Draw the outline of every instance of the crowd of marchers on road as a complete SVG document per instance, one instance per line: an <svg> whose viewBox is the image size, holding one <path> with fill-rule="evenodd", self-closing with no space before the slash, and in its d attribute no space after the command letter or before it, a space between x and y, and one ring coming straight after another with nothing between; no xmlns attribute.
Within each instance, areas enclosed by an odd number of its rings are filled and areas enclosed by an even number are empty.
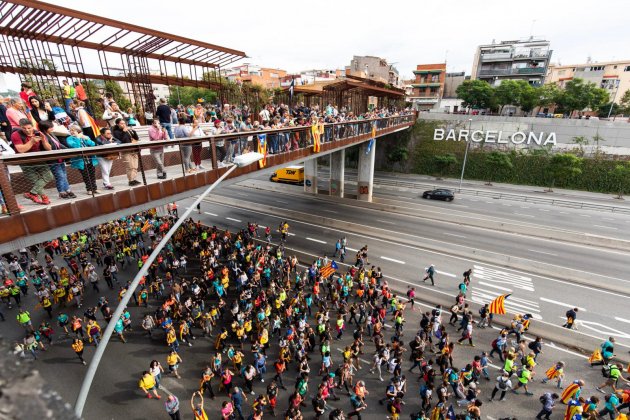
<svg viewBox="0 0 630 420"><path fill-rule="evenodd" d="M98 147L114 144L130 144L140 140L136 128L138 121L132 110L122 111L109 92L99 99L105 113L94 116L82 86L78 81L74 86L64 84L65 109L52 98L41 98L28 83L23 83L20 97L0 101L0 155ZM149 140L155 141L179 138L212 136L221 134L248 133L280 128L321 125L321 142L327 142L345 135L348 129L355 134L371 131L360 125L325 127L322 124L366 120L400 115L411 111L392 108L377 108L358 115L344 107L340 109L330 104L321 110L318 105L311 108L300 103L292 107L284 104L269 103L255 116L247 105L233 106L227 103L220 105L201 102L194 105L171 107L161 98L154 114L147 118ZM68 170L80 171L88 196L99 193L96 167L100 167L102 188L109 190L114 189L110 177L113 161L123 158L129 187L138 185L139 155L135 152L70 159L69 166L61 159L45 164L20 165L29 185L23 196L37 204L48 205L51 201L45 191L46 185L54 180L59 199L77 198L68 179ZM239 138L216 142L217 166L223 166L233 161L234 157L251 150L257 150L258 139L251 134ZM311 145L311 138L304 132L288 132L269 134L265 153L272 154L286 152ZM184 170L189 173L212 168L212 147L208 152L209 162L202 162L202 143L181 146L181 157ZM164 159L164 147L153 147L151 153L159 180L167 178L167 166ZM8 212L3 196L0 191L0 208L2 213ZM210 128L201 128L205 122L212 123ZM94 119L100 117L101 126Z"/></svg>
<svg viewBox="0 0 630 420"><path fill-rule="evenodd" d="M488 352L480 351L466 363L457 366L453 359L459 345L475 346L474 329L492 327L492 307L487 304L475 315L466 302L473 270L463 273L450 309L439 306L422 313L418 329L406 327L405 316L415 307L416 289L410 286L404 298L391 289L382 270L370 264L367 245L361 248L346 271L328 257L317 258L305 267L285 249L290 226L285 222L262 233L254 222L234 233L187 219L153 263L136 291L128 290L130 281L122 281L123 274L133 276L178 217L177 205L168 206L168 215L160 216L154 211L137 214L3 255L0 263L2 318L14 318L24 328L24 338L13 345L16 357L36 360L41 351L53 350L86 365L85 347L98 346L105 325L114 321L117 340L147 340L127 332L138 325L147 336L163 339L163 348L155 349L138 381L139 397L163 399L165 416L181 419L180 399L160 387L164 374L180 380L179 366L187 361L186 347L201 345L213 352L207 367L198 373L198 388L190 390L190 409L196 419L212 418L209 409L219 409L223 419L275 417L279 399L289 401L282 414L286 419L323 418L338 420L363 417L369 393L383 395L376 408L393 420L408 415L414 420L437 419L481 419L484 404L503 404L520 393L531 399L540 382L553 384L557 391L543 391L534 401L541 406L537 419L549 419L554 410L563 410L567 420L592 419L608 416L613 420L630 407L630 394L622 365L613 362L615 340L611 336L590 358L591 365L601 365L605 378L597 388L603 397L582 395L585 380L565 381L566 369L580 372L581 366L567 366L560 360L550 366L537 366L537 359L543 350L543 340L536 336L527 344L526 337L531 317L517 315L509 328L500 329ZM132 292L132 304L145 309L145 315L135 320L127 309L120 319L112 319L114 303L102 295L114 291L119 299ZM382 389L367 389L365 380L367 371L384 383ZM346 254L346 237L337 239L332 258ZM420 280L434 284L437 279L434 265L430 265ZM72 345L49 347L58 335L72 338ZM98 305L81 308L88 293L98 298ZM351 343L337 353L335 343L346 336ZM501 361L499 373L490 372L491 357ZM567 311L567 327L573 327L577 312ZM34 325L37 310L46 313L42 322ZM410 328L412 339L405 345L402 337ZM37 296L37 304L26 307L31 295ZM420 408L404 413L406 405ZM221 400L218 406L206 399ZM344 403L337 402L345 391Z"/></svg>

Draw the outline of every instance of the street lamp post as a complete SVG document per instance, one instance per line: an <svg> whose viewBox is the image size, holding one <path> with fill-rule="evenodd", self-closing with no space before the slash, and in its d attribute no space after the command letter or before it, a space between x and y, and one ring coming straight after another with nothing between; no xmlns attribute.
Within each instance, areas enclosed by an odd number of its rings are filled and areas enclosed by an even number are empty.
<svg viewBox="0 0 630 420"><path fill-rule="evenodd" d="M147 274L148 270L163 248L181 225L195 209L198 204L219 184L237 168L247 166L265 157L259 153L248 153L234 158L234 164L220 177L201 194L165 235L156 248L152 252L135 277L121 300L105 330L101 342L97 347L94 356L90 362L75 404L74 410L77 417L81 418L82 414L89 391L101 359L114 330L116 322L122 315L131 297L134 293L142 278Z"/></svg>
<svg viewBox="0 0 630 420"><path fill-rule="evenodd" d="M466 145L465 154L463 163L461 173L458 192L461 192L461 190L465 169L467 160L467 156L470 143L467 140ZM469 137L471 134L471 130L472 118L468 118L469 124L468 131Z"/></svg>
<svg viewBox="0 0 630 420"><path fill-rule="evenodd" d="M607 117L607 119L609 119L612 112L612 111L616 98L619 88L620 80L616 80L616 88L614 96L613 96Z"/></svg>

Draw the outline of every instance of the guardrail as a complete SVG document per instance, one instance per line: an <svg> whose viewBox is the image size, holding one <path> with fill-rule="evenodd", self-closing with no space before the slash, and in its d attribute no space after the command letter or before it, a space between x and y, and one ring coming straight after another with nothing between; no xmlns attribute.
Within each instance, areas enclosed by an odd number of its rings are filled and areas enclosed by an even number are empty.
<svg viewBox="0 0 630 420"><path fill-rule="evenodd" d="M36 204L20 196L32 190L35 183L43 184L49 193L51 202L58 201L54 187L60 193L70 189L76 194L85 194L94 197L96 188L100 189L103 179L103 167L110 167L109 177L126 174L135 179L130 167L136 166L139 185L146 185L153 181L159 182L155 160L150 152L163 150L164 166L169 178L187 178L198 173L190 168L203 161L210 171L215 171L232 161L233 157L250 150L256 151L264 134L268 153L274 156L314 147L311 126L298 126L271 130L255 131L157 141L144 140L129 144L98 146L0 156L0 189L10 216L35 208L42 208L42 204ZM413 123L417 117L415 113L376 119L351 121L340 123L324 124L320 140L322 145L369 135L375 125L377 137L382 130L390 131L398 126L404 127ZM94 170L81 171L78 167L88 167L91 162L96 163ZM60 178L66 178L66 186L59 184Z"/></svg>

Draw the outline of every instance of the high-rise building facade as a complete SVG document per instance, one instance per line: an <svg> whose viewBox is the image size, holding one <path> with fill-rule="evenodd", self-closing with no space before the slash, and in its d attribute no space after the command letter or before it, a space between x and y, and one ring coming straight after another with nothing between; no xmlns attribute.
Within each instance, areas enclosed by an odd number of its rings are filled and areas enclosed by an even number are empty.
<svg viewBox="0 0 630 420"><path fill-rule="evenodd" d="M496 87L504 80L527 80L531 85L538 86L543 85L552 53L549 40L536 40L531 37L526 40L503 41L486 45L480 45L477 49L473 64L471 78L486 81Z"/></svg>
<svg viewBox="0 0 630 420"><path fill-rule="evenodd" d="M432 109L440 102L444 89L446 74L446 63L439 63L435 64L419 64L413 72L415 76L415 80L412 84L413 91L412 96L407 99L412 103L414 108L420 110Z"/></svg>

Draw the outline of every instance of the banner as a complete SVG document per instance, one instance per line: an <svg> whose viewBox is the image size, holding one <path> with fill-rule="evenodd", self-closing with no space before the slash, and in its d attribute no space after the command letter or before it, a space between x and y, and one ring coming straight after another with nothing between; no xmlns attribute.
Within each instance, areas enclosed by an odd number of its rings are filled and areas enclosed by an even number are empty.
<svg viewBox="0 0 630 420"><path fill-rule="evenodd" d="M505 299L506 299L511 295L509 294L505 294L507 295L503 295L499 296L490 303L489 308L489 313L494 314L506 314L504 303Z"/></svg>
<svg viewBox="0 0 630 420"><path fill-rule="evenodd" d="M259 168L264 168L266 164L267 148L266 134L259 134L258 137L258 153L262 154L263 158L258 161L259 165Z"/></svg>
<svg viewBox="0 0 630 420"><path fill-rule="evenodd" d="M311 128L311 132L313 140L313 151L317 154L320 150L320 137L321 135L320 130L318 125L312 125Z"/></svg>

